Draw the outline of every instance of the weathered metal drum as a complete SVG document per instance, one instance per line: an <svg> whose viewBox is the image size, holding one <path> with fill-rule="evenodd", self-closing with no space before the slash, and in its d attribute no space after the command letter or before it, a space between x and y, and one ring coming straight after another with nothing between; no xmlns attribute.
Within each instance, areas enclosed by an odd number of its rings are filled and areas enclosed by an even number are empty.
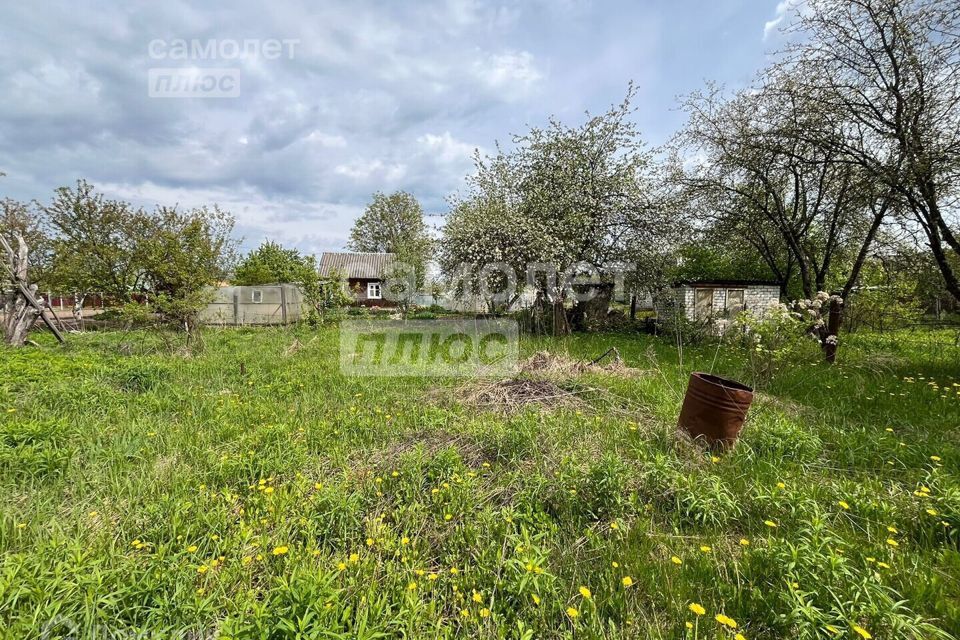
<svg viewBox="0 0 960 640"><path fill-rule="evenodd" d="M695 372L691 374L678 421L679 427L695 439L701 439L713 448L728 448L734 445L742 428L748 410L753 400L753 389L746 385L702 372Z"/></svg>

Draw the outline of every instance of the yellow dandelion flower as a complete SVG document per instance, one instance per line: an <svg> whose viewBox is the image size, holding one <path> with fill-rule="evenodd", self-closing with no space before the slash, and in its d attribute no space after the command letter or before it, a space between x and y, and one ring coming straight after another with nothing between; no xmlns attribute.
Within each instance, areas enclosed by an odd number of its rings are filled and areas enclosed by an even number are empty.
<svg viewBox="0 0 960 640"><path fill-rule="evenodd" d="M201 565L197 567L197 571L199 574L203 574L207 572L209 568L209 567L205 565Z"/></svg>
<svg viewBox="0 0 960 640"><path fill-rule="evenodd" d="M284 555L288 553L288 546L276 546L272 552L274 556Z"/></svg>
<svg viewBox="0 0 960 640"><path fill-rule="evenodd" d="M483 594L475 590L474 590L472 594L472 600L477 603L482 603L483 601Z"/></svg>
<svg viewBox="0 0 960 640"><path fill-rule="evenodd" d="M940 456L932 455L931 457L930 455L930 460L936 462L940 462L941 460Z"/></svg>
<svg viewBox="0 0 960 640"><path fill-rule="evenodd" d="M375 541L372 538L368 537L365 542L368 547L373 546Z"/></svg>
<svg viewBox="0 0 960 640"><path fill-rule="evenodd" d="M192 545L186 548L189 553L193 553L197 551L198 549L198 547L196 545Z"/></svg>
<svg viewBox="0 0 960 640"><path fill-rule="evenodd" d="M678 557L676 556L672 556L670 561L676 565L680 565L682 564L682 560Z"/></svg>
<svg viewBox="0 0 960 640"><path fill-rule="evenodd" d="M615 530L619 529L619 526L617 522L611 522L609 526L610 526L610 529Z"/></svg>
<svg viewBox="0 0 960 640"><path fill-rule="evenodd" d="M898 531L895 527L891 526L887 526L887 531L894 534L898 533Z"/></svg>
<svg viewBox="0 0 960 640"><path fill-rule="evenodd" d="M738 633L734 636L734 640L746 640L746 638L742 633Z"/></svg>
<svg viewBox="0 0 960 640"><path fill-rule="evenodd" d="M571 618L575 618L579 616L579 612L576 608L572 607L568 607L566 610L567 615Z"/></svg>
<svg viewBox="0 0 960 640"><path fill-rule="evenodd" d="M706 615L706 610L703 606L698 603L692 603L688 605L688 609L693 613L698 616Z"/></svg>
<svg viewBox="0 0 960 640"><path fill-rule="evenodd" d="M932 516L936 516L939 515L939 514L937 510L933 508L928 508L927 510L926 508L926 513Z"/></svg>
<svg viewBox="0 0 960 640"><path fill-rule="evenodd" d="M588 600L592 598L592 593L588 587L584 586L579 586L579 592L583 598L588 599Z"/></svg>
<svg viewBox="0 0 960 640"><path fill-rule="evenodd" d="M405 545L409 544L410 541L408 537L404 536L401 540L401 545Z"/></svg>
<svg viewBox="0 0 960 640"><path fill-rule="evenodd" d="M688 629L693 629L694 626L692 622L686 621L685 623L685 627Z"/></svg>
<svg viewBox="0 0 960 640"><path fill-rule="evenodd" d="M631 577L629 576L624 576L621 581L623 586L623 587L627 588L631 587L634 583Z"/></svg>
<svg viewBox="0 0 960 640"><path fill-rule="evenodd" d="M445 521L449 521L452 520L453 516L453 515L448 513L444 515L444 519Z"/></svg>
<svg viewBox="0 0 960 640"><path fill-rule="evenodd" d="M737 628L737 622L733 619L723 614L718 614L715 616L715 620L722 625L726 626L732 629Z"/></svg>
<svg viewBox="0 0 960 640"><path fill-rule="evenodd" d="M346 563L342 562L338 562L337 567L338 571L344 571L347 567Z"/></svg>
<svg viewBox="0 0 960 640"><path fill-rule="evenodd" d="M350 554L349 559L350 563L351 563L355 564L359 562L359 554L355 552Z"/></svg>
<svg viewBox="0 0 960 640"><path fill-rule="evenodd" d="M710 546L706 545L702 545L701 547L700 545L700 551L704 553L709 553L713 550Z"/></svg>
<svg viewBox="0 0 960 640"><path fill-rule="evenodd" d="M764 523L767 527L774 528L778 527L777 523L771 520L765 520Z"/></svg>
<svg viewBox="0 0 960 640"><path fill-rule="evenodd" d="M899 546L899 542L892 538L888 538L886 541L887 544L893 547L897 547Z"/></svg>
<svg viewBox="0 0 960 640"><path fill-rule="evenodd" d="M434 581L438 579L439 577L440 576L436 573L432 572L427 575L429 580Z"/></svg>
<svg viewBox="0 0 960 640"><path fill-rule="evenodd" d="M738 543L742 546L747 546L751 545L749 540L745 538L741 538Z"/></svg>
<svg viewBox="0 0 960 640"><path fill-rule="evenodd" d="M407 588L409 591L413 591L417 589L417 584L415 581L411 581L408 585Z"/></svg>
<svg viewBox="0 0 960 640"><path fill-rule="evenodd" d="M485 618L489 617L490 615L490 610L487 608L481 608L479 612L480 617Z"/></svg>
<svg viewBox="0 0 960 640"><path fill-rule="evenodd" d="M850 506L846 501L842 500L841 500L837 502L839 503L838 504L842 509L847 510L851 507Z"/></svg>
<svg viewBox="0 0 960 640"><path fill-rule="evenodd" d="M853 630L865 640L872 640L872 635L865 629L857 625L853 625Z"/></svg>

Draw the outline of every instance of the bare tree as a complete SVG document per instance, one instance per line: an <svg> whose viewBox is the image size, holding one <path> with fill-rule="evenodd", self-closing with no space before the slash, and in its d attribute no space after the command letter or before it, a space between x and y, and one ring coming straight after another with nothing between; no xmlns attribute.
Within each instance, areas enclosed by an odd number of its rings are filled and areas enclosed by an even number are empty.
<svg viewBox="0 0 960 640"><path fill-rule="evenodd" d="M951 294L960 301L960 286L955 261L960 255L956 201L960 160L960 5L951 0L808 0L791 30L805 36L790 46L771 74L788 74L795 81L795 90L817 101L822 116L799 133L806 139L828 146L876 180L898 200L901 207L890 211L903 213L921 230Z"/></svg>

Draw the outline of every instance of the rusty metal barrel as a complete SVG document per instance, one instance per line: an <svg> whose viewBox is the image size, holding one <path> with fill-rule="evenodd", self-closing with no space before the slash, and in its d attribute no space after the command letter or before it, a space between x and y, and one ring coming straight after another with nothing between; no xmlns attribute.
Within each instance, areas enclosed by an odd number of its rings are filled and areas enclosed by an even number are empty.
<svg viewBox="0 0 960 640"><path fill-rule="evenodd" d="M741 383L703 372L695 372L691 374L678 421L679 427L696 440L701 439L712 448L731 448L736 442L753 399L753 389Z"/></svg>

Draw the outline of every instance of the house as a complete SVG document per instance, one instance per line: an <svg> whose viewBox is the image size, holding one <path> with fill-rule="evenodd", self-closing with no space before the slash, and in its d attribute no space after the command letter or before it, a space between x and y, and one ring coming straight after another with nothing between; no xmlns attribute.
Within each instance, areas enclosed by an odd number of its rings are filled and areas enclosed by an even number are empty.
<svg viewBox="0 0 960 640"><path fill-rule="evenodd" d="M345 279L345 286L357 305L375 307L390 307L397 306L395 302L384 299L384 283L385 275L395 263L395 253L323 252L317 268L321 276L336 274Z"/></svg>
<svg viewBox="0 0 960 640"><path fill-rule="evenodd" d="M675 283L671 289L678 304L683 310L685 317L691 320L725 316L731 318L741 311L748 310L759 314L780 301L780 284L774 281L754 280L692 280Z"/></svg>

